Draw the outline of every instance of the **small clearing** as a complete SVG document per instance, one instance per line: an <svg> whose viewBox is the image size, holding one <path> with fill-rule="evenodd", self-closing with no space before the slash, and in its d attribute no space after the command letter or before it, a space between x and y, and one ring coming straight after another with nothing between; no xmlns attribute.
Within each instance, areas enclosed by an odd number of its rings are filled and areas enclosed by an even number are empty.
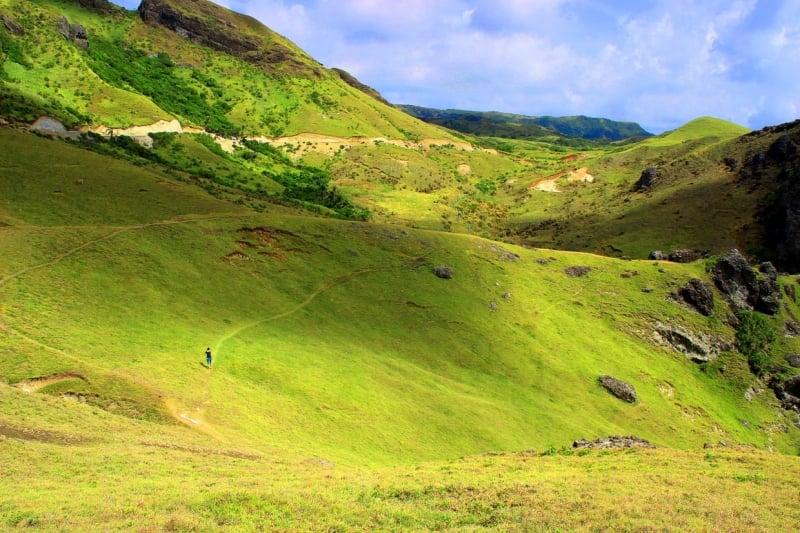
<svg viewBox="0 0 800 533"><path fill-rule="evenodd" d="M557 185L558 180L563 179L569 182L578 182L589 183L594 182L595 178L589 172L588 167L581 167L572 170L561 172L533 182L528 188L548 192L561 192Z"/></svg>

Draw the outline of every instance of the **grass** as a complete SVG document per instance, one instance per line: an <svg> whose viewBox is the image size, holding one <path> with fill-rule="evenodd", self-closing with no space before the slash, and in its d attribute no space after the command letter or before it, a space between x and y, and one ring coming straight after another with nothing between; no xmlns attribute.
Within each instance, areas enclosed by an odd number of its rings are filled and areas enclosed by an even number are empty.
<svg viewBox="0 0 800 533"><path fill-rule="evenodd" d="M797 526L798 417L783 411L740 353L728 352L704 366L652 341L656 322L669 323L732 341L735 336L722 301L711 318L694 313L668 297L691 278L709 279L702 263L683 265L517 246L477 237L504 235L512 225L556 220L530 241L576 248L614 244L625 254L640 256L657 244L702 246L697 214L684 222L669 201L698 207L717 190L728 191L732 220L748 199L715 172L683 192L685 177L727 152L714 123L701 123L714 142L661 142L664 146L609 147L579 154L598 179L595 183L563 185L564 193L537 195L526 188L534 180L568 169L564 148L514 141L512 155L443 146L416 150L384 143L303 157L330 170L338 186L375 210L374 223L327 219L273 202L258 192L281 193L279 175L303 166L270 153L222 153L199 137L156 138L155 158L144 159L110 146L108 155L12 130L0 129L0 445L7 489L0 497L0 529L28 527L44 530L386 530L767 530ZM208 52L127 17L112 25L71 5L69 16L112 39L126 36L142 50L168 52L176 75L204 96L231 100L249 94L235 110L247 131L289 134L309 125L328 135L393 135L424 138L432 131L324 77L314 84L289 77L261 77L254 66ZM658 445L653 451L572 453L570 442L633 433ZM678 157L662 189L634 194L628 189L641 164L651 157ZM42 71L16 63L10 71L31 93L80 106L84 96L45 84ZM0 6L22 19L53 15L67 3L5 1ZM638 402L629 405L610 396L597 382L608 373L635 386ZM796 338L780 337L768 355L773 363L800 348ZM790 298L772 324L778 328L800 310ZM432 270L443 263L453 269L453 279L438 279ZM270 109L256 90L268 91L281 106ZM212 370L203 365L206 345L215 352ZM586 267L585 277L568 276L567 267ZM72 69L55 61L54 74ZM667 219L668 232L651 229ZM702 449L723 439L730 446Z"/></svg>

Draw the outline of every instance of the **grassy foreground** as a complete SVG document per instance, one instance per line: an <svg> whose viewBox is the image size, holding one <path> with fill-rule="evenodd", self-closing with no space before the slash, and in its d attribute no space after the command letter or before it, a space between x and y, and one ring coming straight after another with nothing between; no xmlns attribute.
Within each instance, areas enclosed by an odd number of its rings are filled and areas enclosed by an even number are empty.
<svg viewBox="0 0 800 533"><path fill-rule="evenodd" d="M18 398L18 392L0 385L0 404L5 412L10 403L25 417L49 412L48 432L0 439L4 457L0 523L2 529L27 528L44 531L213 531L408 531L431 530L542 531L764 531L795 530L800 524L800 512L796 505L796 482L800 467L797 458L743 447L688 451L666 449L565 454L527 452L477 455L407 466L365 468L341 466L319 458L296 459L208 442L189 428L128 422L98 409L45 396ZM74 433L75 426L96 431L90 438Z"/></svg>

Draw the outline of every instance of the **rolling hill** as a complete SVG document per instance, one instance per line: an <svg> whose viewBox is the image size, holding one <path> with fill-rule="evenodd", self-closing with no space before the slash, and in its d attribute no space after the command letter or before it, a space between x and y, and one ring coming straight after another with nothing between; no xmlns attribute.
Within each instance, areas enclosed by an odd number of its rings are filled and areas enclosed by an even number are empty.
<svg viewBox="0 0 800 533"><path fill-rule="evenodd" d="M45 530L293 531L410 530L777 530L800 525L796 501L800 423L791 399L796 397L797 306L794 276L752 263L732 291L718 272L747 260L722 254L744 242L747 255L793 264L792 233L765 238L766 227L791 228L797 124L745 134L738 126L707 117L639 143L571 148L543 141L471 138L421 122L386 104L346 73L324 68L285 39L250 19L200 0L145 1L136 13L100 1L0 0L3 92L0 134L0 450L4 459L0 527ZM573 441L631 434L636 446L625 449L572 448ZM645 258L652 249L709 251L688 263ZM636 399L628 403L603 387L609 375L633 388ZM29 127L42 113L61 121L71 132L53 127ZM638 178L651 166L653 179L643 188ZM204 363L207 346L215 356L211 369Z"/></svg>

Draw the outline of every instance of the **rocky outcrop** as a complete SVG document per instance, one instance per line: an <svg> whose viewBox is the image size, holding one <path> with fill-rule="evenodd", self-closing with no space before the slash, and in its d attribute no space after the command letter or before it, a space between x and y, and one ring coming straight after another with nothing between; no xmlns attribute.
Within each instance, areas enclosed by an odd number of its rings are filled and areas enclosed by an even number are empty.
<svg viewBox="0 0 800 533"><path fill-rule="evenodd" d="M600 384L613 395L618 398L629 403L636 403L637 396L634 387L628 383L608 375L604 375L599 377Z"/></svg>
<svg viewBox="0 0 800 533"><path fill-rule="evenodd" d="M793 410L800 413L800 374L781 381L772 384L772 387L783 408L789 410Z"/></svg>
<svg viewBox="0 0 800 533"><path fill-rule="evenodd" d="M24 28L7 16L3 14L2 18L3 24L6 29L14 35L21 36L25 35Z"/></svg>
<svg viewBox="0 0 800 533"><path fill-rule="evenodd" d="M779 301L781 297L777 281L777 272L770 263L765 263L760 266L764 276L761 280L749 263L738 250L733 249L716 263L712 270L712 275L716 286L727 298L733 311L745 310L754 310L773 315L779 311L780 306Z"/></svg>
<svg viewBox="0 0 800 533"><path fill-rule="evenodd" d="M102 13L111 13L116 12L120 10L120 8L114 5L108 0L72 0L76 3L83 7L83 8Z"/></svg>
<svg viewBox="0 0 800 533"><path fill-rule="evenodd" d="M387 105L393 105L383 98L383 96L378 91L371 87L362 83L352 75L346 71L338 68L332 68L331 70L336 74L347 84Z"/></svg>
<svg viewBox="0 0 800 533"><path fill-rule="evenodd" d="M655 448L648 440L634 436L617 436L615 435L590 441L584 439L580 439L573 442L572 447L577 449L594 448L600 449L623 448Z"/></svg>
<svg viewBox="0 0 800 533"><path fill-rule="evenodd" d="M143 0L138 9L141 18L145 23L162 26L193 42L237 57L262 68L269 72L280 71L304 77L319 78L324 75L325 69L311 58L303 55L299 49L292 49L276 34L250 17L239 15L205 0L193 0L184 7L181 2L161 0ZM247 28L247 31L240 30L240 26Z"/></svg>
<svg viewBox="0 0 800 533"><path fill-rule="evenodd" d="M70 25L67 17L63 17L59 20L57 28L59 33L67 40L73 42L77 46L85 49L89 47L89 37L86 28L80 24L74 24Z"/></svg>
<svg viewBox="0 0 800 533"><path fill-rule="evenodd" d="M634 190L638 191L642 191L650 189L658 178L658 174L657 167L653 166L649 166L644 170L643 170L639 178L634 187Z"/></svg>
<svg viewBox="0 0 800 533"><path fill-rule="evenodd" d="M691 279L685 286L677 290L672 296L683 302L705 316L711 316L714 312L714 297L712 287L699 279Z"/></svg>
<svg viewBox="0 0 800 533"><path fill-rule="evenodd" d="M663 251L659 250L654 250L649 253L648 259L653 260L659 261L664 260L668 257L667 256Z"/></svg>
<svg viewBox="0 0 800 533"><path fill-rule="evenodd" d="M658 344L666 345L684 354L693 361L700 363L707 362L717 358L722 351L729 351L733 349L733 345L729 342L701 333L694 333L683 327L658 323L655 328L654 339Z"/></svg>

